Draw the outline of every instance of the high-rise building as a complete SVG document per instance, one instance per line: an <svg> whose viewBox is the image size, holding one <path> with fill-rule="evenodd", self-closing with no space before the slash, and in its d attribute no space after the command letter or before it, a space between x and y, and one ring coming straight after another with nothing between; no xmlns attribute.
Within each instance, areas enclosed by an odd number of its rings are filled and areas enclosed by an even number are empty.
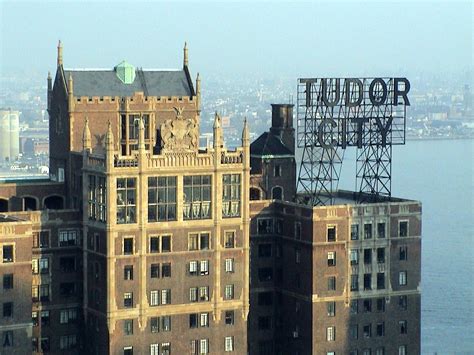
<svg viewBox="0 0 474 355"><path fill-rule="evenodd" d="M20 114L18 111L8 110L0 110L0 161L8 160L12 161L17 159L19 155L19 146L20 142L19 137L19 118Z"/></svg>
<svg viewBox="0 0 474 355"><path fill-rule="evenodd" d="M334 206L312 207L297 203L295 148L292 105L273 105L272 128L250 145L247 122L242 130L242 146L232 150L225 148L221 119L216 113L211 144L199 148L200 80L192 82L188 65L188 51L185 45L183 69L168 71L137 69L125 61L108 70L64 69L61 43L59 47L55 80L48 74L48 110L50 118L50 180L10 180L0 184L0 273L4 290L0 295L4 315L0 320L0 340L5 352L14 354L39 353L98 354L326 354L419 354L421 209L419 202L390 198L377 203L356 204L352 193L340 191Z"/></svg>

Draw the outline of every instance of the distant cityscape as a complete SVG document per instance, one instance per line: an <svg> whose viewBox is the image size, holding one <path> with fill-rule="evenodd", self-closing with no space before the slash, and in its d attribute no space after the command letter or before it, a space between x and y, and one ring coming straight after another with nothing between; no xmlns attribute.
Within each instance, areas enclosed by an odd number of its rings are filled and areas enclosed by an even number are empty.
<svg viewBox="0 0 474 355"><path fill-rule="evenodd" d="M48 175L49 136L46 91L47 93L46 77L42 79L39 75L5 75L0 78L0 148L0 177L23 175L27 174ZM215 112L221 115L226 145L230 147L239 146L244 116L248 119L251 129L251 142L271 125L271 103L296 103L296 78L263 79L255 78L226 78L221 76L202 79L203 92L202 99L201 126L202 138L200 144L205 146L211 135ZM474 139L473 89L469 84L471 75L462 75L448 79L437 77L430 78L420 75L411 78L410 106L407 113L407 140L440 139Z"/></svg>

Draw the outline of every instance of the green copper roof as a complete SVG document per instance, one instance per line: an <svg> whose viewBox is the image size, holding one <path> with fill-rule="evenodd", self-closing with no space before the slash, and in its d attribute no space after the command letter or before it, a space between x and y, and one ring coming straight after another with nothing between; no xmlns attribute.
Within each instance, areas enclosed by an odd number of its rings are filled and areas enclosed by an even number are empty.
<svg viewBox="0 0 474 355"><path fill-rule="evenodd" d="M119 79L125 84L131 84L134 82L135 78L135 67L129 63L124 60L119 64L115 67L116 74Z"/></svg>

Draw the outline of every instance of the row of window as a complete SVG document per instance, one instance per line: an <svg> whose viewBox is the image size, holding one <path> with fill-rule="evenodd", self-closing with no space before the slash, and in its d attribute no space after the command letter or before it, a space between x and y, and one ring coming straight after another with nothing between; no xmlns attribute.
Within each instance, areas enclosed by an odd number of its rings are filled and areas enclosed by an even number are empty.
<svg viewBox="0 0 474 355"><path fill-rule="evenodd" d="M32 302L50 302L50 284L42 284L40 285L32 285ZM67 297L79 295L81 294L81 291L75 282L61 282L59 285L59 295L63 297Z"/></svg>
<svg viewBox="0 0 474 355"><path fill-rule="evenodd" d="M60 230L58 233L58 247L64 247L80 245L81 243L79 230L75 229L68 230ZM45 248L54 247L51 243L50 232L48 231L42 231L38 232L33 232L33 248Z"/></svg>
<svg viewBox="0 0 474 355"><path fill-rule="evenodd" d="M47 354L50 350L50 337L43 337L39 338L33 337L32 340L32 351L36 352L40 351ZM71 334L69 335L63 335L59 337L59 346L60 350L66 350L75 348L78 344L77 334ZM2 347L5 348L14 347L13 331L3 331L2 336Z"/></svg>
<svg viewBox="0 0 474 355"><path fill-rule="evenodd" d="M374 310L378 312L385 312L386 298L384 297L373 299L362 299L362 313L369 313ZM407 310L408 306L408 300L407 295L401 295L398 299L398 309L402 311ZM356 299L350 301L350 314L359 314L359 307L360 301ZM328 303L328 316L330 315L330 306ZM335 314L335 303L332 307L333 307L333 314ZM335 302L328 302L333 303ZM375 303L375 305L372 304Z"/></svg>
<svg viewBox="0 0 474 355"><path fill-rule="evenodd" d="M148 222L171 221L177 220L177 176L167 177L148 177ZM184 176L183 181L183 220L211 219L211 200L212 180L210 175L198 175L196 176ZM136 223L136 178L117 178L117 224L123 224ZM239 217L241 206L241 174L223 174L222 179L223 188L222 195L222 217ZM99 203L96 195L89 190L89 195L97 198L89 201L89 206L95 206ZM94 189L96 185L90 185L90 189ZM89 215L91 219L91 210Z"/></svg>
<svg viewBox="0 0 474 355"><path fill-rule="evenodd" d="M159 236L151 236L149 239L149 244L148 249L150 253L166 253L172 251L172 240L171 235L163 235ZM210 237L210 233L205 232L203 233L190 233L188 236L188 251L204 250L208 250L211 248ZM123 255L133 255L135 251L134 241L134 237L124 237L123 242ZM224 248L236 248L236 240L235 231L224 231Z"/></svg>
<svg viewBox="0 0 474 355"><path fill-rule="evenodd" d="M373 350L369 348L366 348L361 350L353 349L349 351L349 355L387 355L386 351L384 347L379 347ZM398 348L398 355L407 355L407 345L400 345ZM327 355L336 355L336 352L330 351L331 352L327 352Z"/></svg>
<svg viewBox="0 0 474 355"><path fill-rule="evenodd" d="M48 257L45 257L37 259L32 259L32 274L48 274L50 271L50 263ZM62 272L67 273L76 271L76 257L59 257L59 267Z"/></svg>
<svg viewBox="0 0 474 355"><path fill-rule="evenodd" d="M365 273L367 274L363 274L363 290L372 290L374 287L372 283L373 278L371 273ZM385 274L384 272L380 272L376 274L376 289L379 290L385 289ZM351 277L351 285L350 287L351 291L359 291L359 275L357 274L352 274Z"/></svg>
<svg viewBox="0 0 474 355"><path fill-rule="evenodd" d="M60 324L68 324L75 323L78 319L79 312L77 308L68 308L59 310L59 318ZM50 324L50 310L43 310L41 311L32 311L32 320L33 326L37 326L41 323L42 326Z"/></svg>
<svg viewBox="0 0 474 355"><path fill-rule="evenodd" d="M210 344L209 339L195 339L190 342L190 354L194 355L198 355L207 354L210 352ZM150 355L171 355L171 344L168 342L164 343L158 343L150 344ZM225 336L224 341L223 348L225 352L234 352L234 337L230 336ZM134 355L133 346L128 346L123 348L123 355Z"/></svg>
<svg viewBox="0 0 474 355"><path fill-rule="evenodd" d="M283 234L283 219L279 218L257 218L257 232L259 235L274 234ZM373 239L373 227L372 223L363 223L363 239ZM335 242L337 238L337 230L335 225L329 225L327 228L327 242ZM408 221L404 220L399 222L399 226L398 237L408 237ZM360 228L359 224L351 224L351 240L359 240L360 236ZM377 238L386 238L386 223L382 222L377 223ZM302 236L302 229L301 222L294 222L294 238L300 240Z"/></svg>

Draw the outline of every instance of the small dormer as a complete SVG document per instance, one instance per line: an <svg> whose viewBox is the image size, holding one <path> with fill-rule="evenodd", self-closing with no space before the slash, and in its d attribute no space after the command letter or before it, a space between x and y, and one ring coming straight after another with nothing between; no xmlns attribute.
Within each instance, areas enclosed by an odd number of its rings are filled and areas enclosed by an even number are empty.
<svg viewBox="0 0 474 355"><path fill-rule="evenodd" d="M135 71L135 67L126 61L124 60L116 66L115 65L114 70L118 78L125 84L131 84L134 82L136 73Z"/></svg>

